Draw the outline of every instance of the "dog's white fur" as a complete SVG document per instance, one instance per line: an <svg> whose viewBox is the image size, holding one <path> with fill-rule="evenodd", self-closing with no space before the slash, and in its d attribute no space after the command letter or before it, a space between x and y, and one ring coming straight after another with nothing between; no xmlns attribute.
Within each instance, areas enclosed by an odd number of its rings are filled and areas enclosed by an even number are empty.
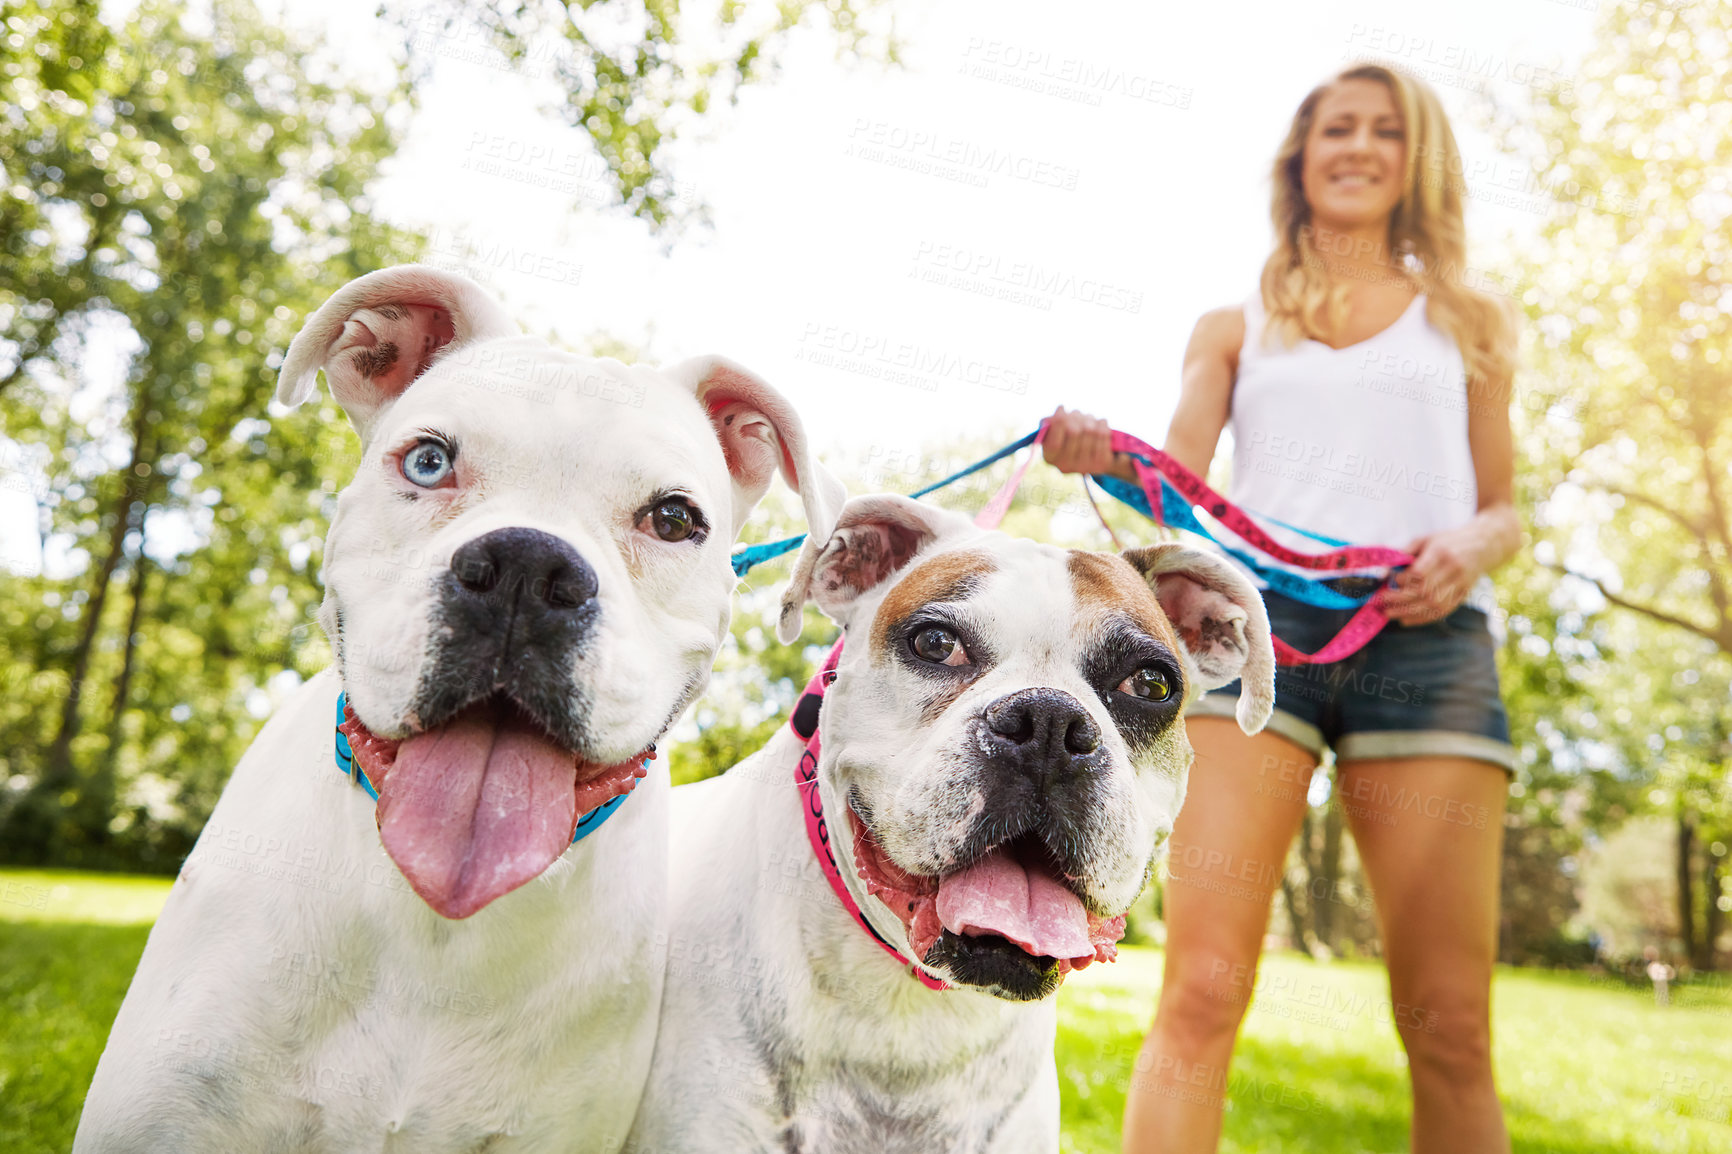
<svg viewBox="0 0 1732 1154"><path fill-rule="evenodd" d="M573 546L597 573L598 625L561 688L588 704L581 755L601 764L624 761L659 737L703 687L729 618L731 540L778 468L799 491L814 531L827 535L842 491L810 458L798 420L776 391L735 365L710 357L660 371L571 356L522 335L471 281L432 269L404 265L352 281L307 321L281 371L279 398L293 406L312 396L320 368L363 439L362 465L340 497L324 553L325 599L320 616L337 658L271 717L237 768L158 919L97 1071L75 1141L77 1151L609 1151L624 1141L648 1067L661 979L653 944L665 927L668 774L661 760L611 819L536 878L461 921L443 919L419 898L381 847L373 801L335 770L332 733L339 686L372 732L398 739L418 730L413 698L435 651L437 582L458 547L502 526L539 529ZM403 449L429 428L457 439L457 493L416 493L399 471ZM638 522L646 501L676 489L711 520L704 539L668 543Z"/></svg>
<svg viewBox="0 0 1732 1154"><path fill-rule="evenodd" d="M935 992L919 984L852 921L826 883L809 844L793 775L805 744L784 725L764 748L718 778L674 791L672 927L660 1030L649 1084L628 1148L634 1154L673 1152L1057 1151L1059 1114L1053 997L1011 1002L973 985ZM1078 583L1071 551L981 531L952 515L898 497L850 500L831 541L803 552L786 602L781 634L794 634L807 595L844 628L847 645L822 709L819 788L837 859L856 902L884 939L909 954L905 924L855 876L849 798L863 801L881 845L904 870L929 875L947 872L994 787L973 761L969 723L1005 694L1040 686L1072 694L1101 728L1106 767L1078 855L1087 907L1105 916L1125 910L1140 891L1182 802L1191 754L1176 705L1162 729L1122 730L1081 667L1118 613L1101 598L1101 581ZM1156 648L1183 669L1184 698L1245 674L1245 728L1260 729L1272 707L1273 653L1257 591L1218 557L1171 545L1092 561L1090 569L1140 593L1142 622L1164 617L1148 591L1175 607L1176 634L1155 622ZM977 582L948 608L993 653L984 670L933 719L932 685L892 650L908 637L880 642L879 610L899 583L958 551L989 558ZM955 981L950 971L921 964L930 974Z"/></svg>

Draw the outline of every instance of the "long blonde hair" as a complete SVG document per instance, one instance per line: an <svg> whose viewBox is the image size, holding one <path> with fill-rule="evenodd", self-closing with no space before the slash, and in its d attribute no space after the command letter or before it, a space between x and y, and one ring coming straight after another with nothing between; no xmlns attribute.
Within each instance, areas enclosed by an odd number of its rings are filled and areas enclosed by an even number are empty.
<svg viewBox="0 0 1732 1154"><path fill-rule="evenodd" d="M1406 150L1402 197L1390 216L1386 261L1418 281L1428 298L1428 318L1460 346L1470 382L1501 386L1509 381L1514 365L1514 324L1509 308L1466 283L1462 164L1449 122L1434 91L1424 82L1374 62L1350 66L1311 91L1300 104L1274 162L1272 210L1277 242L1263 269L1260 285L1270 333L1289 345L1304 337L1328 342L1345 319L1348 285L1330 277L1318 250L1301 181L1303 153L1321 98L1337 83L1355 79L1377 80L1388 87L1403 119Z"/></svg>

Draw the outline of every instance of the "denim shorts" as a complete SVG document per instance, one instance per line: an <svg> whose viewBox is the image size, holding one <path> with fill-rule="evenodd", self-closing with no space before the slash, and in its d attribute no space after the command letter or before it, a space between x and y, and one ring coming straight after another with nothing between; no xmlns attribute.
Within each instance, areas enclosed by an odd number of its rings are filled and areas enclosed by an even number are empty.
<svg viewBox="0 0 1732 1154"><path fill-rule="evenodd" d="M1333 749L1338 761L1414 757L1461 757L1493 762L1513 774L1516 761L1498 683L1494 644L1484 612L1464 604L1437 622L1410 627L1391 621L1360 650L1333 664L1277 666L1275 710L1267 728L1321 758L1324 748ZM1320 609L1265 589L1262 594L1274 634L1302 652L1315 652L1336 635L1355 611ZM1232 717L1240 689L1237 681L1194 700L1186 715Z"/></svg>

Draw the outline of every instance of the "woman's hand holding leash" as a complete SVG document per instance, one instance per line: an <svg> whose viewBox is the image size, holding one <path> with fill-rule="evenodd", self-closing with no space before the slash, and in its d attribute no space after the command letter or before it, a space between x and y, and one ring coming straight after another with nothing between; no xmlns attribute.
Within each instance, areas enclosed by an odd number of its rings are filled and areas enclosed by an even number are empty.
<svg viewBox="0 0 1732 1154"><path fill-rule="evenodd" d="M1411 627L1439 621L1460 606L1478 579L1507 557L1496 510L1483 512L1465 525L1417 538L1401 551L1414 559L1397 571L1375 601L1378 624L1385 618ZM1060 406L1049 419L1041 446L1046 462L1063 472L1113 475L1137 479L1128 454L1113 452L1114 434L1108 422L1084 413L1069 411ZM1296 652L1281 656L1284 663L1307 659ZM1360 645L1376 630L1372 628L1357 640ZM1336 660L1337 656L1324 657L1320 651L1313 660ZM1188 493L1192 501L1203 499L1196 493Z"/></svg>
<svg viewBox="0 0 1732 1154"><path fill-rule="evenodd" d="M1465 525L1415 539L1404 549L1416 558L1411 565L1397 573L1378 603L1390 619L1404 625L1423 625L1442 619L1461 604L1476 581L1491 568L1485 563L1481 535L1472 521Z"/></svg>
<svg viewBox="0 0 1732 1154"><path fill-rule="evenodd" d="M1061 405L1050 418L1046 436L1042 444L1045 462L1065 473L1108 474L1134 482L1136 478L1127 458L1114 453L1111 446L1112 430L1107 421L1078 411L1068 411Z"/></svg>

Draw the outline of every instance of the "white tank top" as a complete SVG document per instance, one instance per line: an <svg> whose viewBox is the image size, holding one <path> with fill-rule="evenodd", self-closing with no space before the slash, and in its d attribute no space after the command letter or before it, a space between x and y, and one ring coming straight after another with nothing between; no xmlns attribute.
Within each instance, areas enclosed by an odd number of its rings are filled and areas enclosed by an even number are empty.
<svg viewBox="0 0 1732 1154"><path fill-rule="evenodd" d="M1259 291L1244 302L1245 332L1229 409L1235 449L1229 499L1256 516L1277 539L1302 552L1320 552L1328 546L1269 522L1278 521L1355 544L1403 547L1417 537L1461 525L1477 512L1477 487L1468 437L1466 373L1458 345L1426 318L1426 296L1418 295L1393 325L1365 340L1338 350L1307 338L1288 348L1262 342L1266 316ZM1483 608L1491 586L1482 580L1469 602Z"/></svg>

